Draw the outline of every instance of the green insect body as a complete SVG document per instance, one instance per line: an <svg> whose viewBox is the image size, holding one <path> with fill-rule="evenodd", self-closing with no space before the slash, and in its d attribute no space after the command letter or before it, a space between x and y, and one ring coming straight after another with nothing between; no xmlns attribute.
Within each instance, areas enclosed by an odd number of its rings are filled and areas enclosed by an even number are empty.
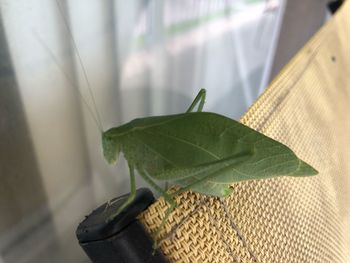
<svg viewBox="0 0 350 263"><path fill-rule="evenodd" d="M204 194L219 197L224 197L232 193L230 185L234 182L270 178L280 176L308 176L317 174L316 170L301 160L286 146L238 122L224 116L208 112L202 112L205 98L205 90L201 90L186 113L174 115L140 118L118 127L110 129L102 134L104 156L109 163L116 163L120 152L122 152L129 165L131 182L131 193L128 201L118 210L117 214L132 201L135 193L135 170L157 191L161 193L170 206L160 227L164 225L167 218L176 205L173 199L175 195L186 190L190 190ZM171 194L167 193L154 182L163 180L168 181L175 185L181 186L179 190ZM198 112L192 111L199 101Z"/></svg>
<svg viewBox="0 0 350 263"><path fill-rule="evenodd" d="M236 121L218 114L207 112L202 112L205 100L206 91L201 89L185 114L140 118L118 127L110 129L102 133L102 144L104 156L109 164L115 164L121 151L128 163L129 169L131 190L127 200L108 220L113 219L132 202L136 194L135 175L135 170L153 189L161 194L170 206L165 213L164 217L155 234L156 238L172 211L177 205L173 199L176 195L187 190L218 197L224 197L232 193L231 183L241 181L263 179L281 176L295 176L299 177L315 175L317 171L309 165L301 160L286 146ZM85 78L86 86L91 96L94 108L90 107L74 83L65 72L55 57L42 41L38 40L48 52L66 77L68 81L81 97L87 109L96 123L98 128L102 130L102 126L97 109L89 80L71 30L66 20L61 5L55 1L64 21ZM157 185L156 181L167 181L181 187L177 191L169 193ZM193 111L198 104L197 111Z"/></svg>

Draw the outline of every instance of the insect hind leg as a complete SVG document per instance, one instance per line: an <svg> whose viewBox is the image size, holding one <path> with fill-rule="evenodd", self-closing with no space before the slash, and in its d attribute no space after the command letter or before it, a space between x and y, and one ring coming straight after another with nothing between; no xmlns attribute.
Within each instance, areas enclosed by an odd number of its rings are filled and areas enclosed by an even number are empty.
<svg viewBox="0 0 350 263"><path fill-rule="evenodd" d="M206 95L206 91L205 89L201 89L198 93L194 100L193 101L190 106L187 110L186 113L192 112L193 110L199 102L199 104L197 110L197 112L202 112L204 106Z"/></svg>

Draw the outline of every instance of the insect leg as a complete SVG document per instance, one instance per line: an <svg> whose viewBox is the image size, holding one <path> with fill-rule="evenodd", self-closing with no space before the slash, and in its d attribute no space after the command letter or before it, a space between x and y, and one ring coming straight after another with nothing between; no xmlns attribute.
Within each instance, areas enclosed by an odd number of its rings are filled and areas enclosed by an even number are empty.
<svg viewBox="0 0 350 263"><path fill-rule="evenodd" d="M226 172L241 164L249 158L251 157L251 153L247 153L240 156L234 157L236 156L231 157L236 161L234 163L228 164L223 167L219 167L208 173L209 172L206 172L202 173L206 175L203 176L202 174L196 174L198 175L192 177L199 178L199 179L181 188L172 194L174 195L174 196L188 190L190 190L195 186L199 184L221 175ZM224 196L225 196L231 192L229 190L226 194L226 191Z"/></svg>
<svg viewBox="0 0 350 263"><path fill-rule="evenodd" d="M197 109L197 112L201 112L204 106L206 94L206 90L205 89L201 89L193 101L190 106L187 110L186 113L192 112L195 107L198 103L199 101L199 105Z"/></svg>
<svg viewBox="0 0 350 263"><path fill-rule="evenodd" d="M177 205L173 198L174 196L173 194L169 194L165 191L153 181L150 177L144 170L140 169L139 172L143 179L156 191L161 195L162 195L165 201L170 204L170 207L172 207L172 211ZM166 213L167 215L167 212Z"/></svg>
<svg viewBox="0 0 350 263"><path fill-rule="evenodd" d="M144 170L140 169L138 169L139 172L142 178L157 192L165 198L170 197L170 195L154 182L150 177Z"/></svg>
<svg viewBox="0 0 350 263"><path fill-rule="evenodd" d="M177 207L177 203L174 200L174 196L173 194L169 194L156 184L144 170L140 169L138 169L139 172L143 179L155 190L162 195L165 201L171 206L167 208L167 209L161 223L157 228L154 235L153 236L154 242L153 247L155 250L158 246L157 241L157 236L158 238L160 232L163 228L166 222L173 210Z"/></svg>
<svg viewBox="0 0 350 263"><path fill-rule="evenodd" d="M132 203L136 195L136 186L135 179L134 166L129 163L128 162L129 167L130 183L130 193L126 201L119 207L117 211L108 217L107 221L111 221L112 220L123 210L130 204Z"/></svg>
<svg viewBox="0 0 350 263"><path fill-rule="evenodd" d="M154 235L154 242L153 247L155 250L158 246L158 244L157 239L159 235L161 230L164 228L165 224L167 221L169 217L173 211L177 206L177 204L174 200L172 196L170 196L170 199L168 199L165 197L164 196L165 201L169 203L170 205L165 212L165 214L163 218L162 219L161 223L157 228Z"/></svg>

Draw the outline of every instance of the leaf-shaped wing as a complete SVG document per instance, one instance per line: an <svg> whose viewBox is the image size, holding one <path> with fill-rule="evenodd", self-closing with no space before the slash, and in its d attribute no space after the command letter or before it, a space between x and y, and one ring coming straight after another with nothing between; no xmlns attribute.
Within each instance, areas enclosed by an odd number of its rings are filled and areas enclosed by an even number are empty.
<svg viewBox="0 0 350 263"><path fill-rule="evenodd" d="M318 172L301 160L286 146L240 123L226 117L217 114L204 112L198 112L166 116L137 119L125 125L106 132L104 136L110 141L115 141L129 163L141 168L156 180L171 180L183 186L194 185L191 189L199 192L221 196L227 192L231 183L244 180L271 178L277 176L299 176L312 175ZM250 153L250 156L238 165L232 158ZM210 180L202 180L210 175ZM226 170L228 166L232 168Z"/></svg>

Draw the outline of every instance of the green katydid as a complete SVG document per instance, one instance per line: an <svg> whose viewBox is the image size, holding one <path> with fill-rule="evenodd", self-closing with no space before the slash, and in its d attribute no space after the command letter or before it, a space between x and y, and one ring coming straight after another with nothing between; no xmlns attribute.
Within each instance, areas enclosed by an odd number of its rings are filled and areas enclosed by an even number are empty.
<svg viewBox="0 0 350 263"><path fill-rule="evenodd" d="M135 171L156 191L162 195L169 206L155 236L159 233L172 211L177 205L173 199L176 195L187 190L218 197L225 197L232 193L231 184L238 181L264 179L281 176L310 176L318 173L315 169L300 159L286 146L236 121L221 115L209 112L202 112L207 92L202 88L186 112L181 114L141 118L137 119L118 127L112 128L102 133L102 140L103 154L108 163L116 164L120 151L128 162L131 192L127 200L108 220L113 219L132 202L136 194ZM164 180L179 186L179 190L169 194L155 182ZM90 85L71 31L66 21L64 20L75 50L77 54L91 95ZM97 118L93 116L97 125L101 127L95 103L94 102ZM56 2L61 13L64 18L60 5ZM92 111L87 104L88 110Z"/></svg>
<svg viewBox="0 0 350 263"><path fill-rule="evenodd" d="M204 194L219 197L224 197L232 193L231 184L238 181L262 179L280 176L306 176L318 174L316 170L300 159L286 146L240 123L224 116L208 112L202 112L206 92L202 88L186 113L180 114L136 119L126 124L103 132L102 137L103 153L108 163L112 164L116 163L120 152L123 152L129 166L131 192L128 199L110 219L112 219L122 211L126 206L132 202L135 195L135 170L155 190L159 192L170 205L157 232L163 227L170 214L177 205L174 201L174 197L183 191L190 190ZM175 193L168 193L156 184L155 180L166 180L180 187ZM198 105L197 112L192 111Z"/></svg>

